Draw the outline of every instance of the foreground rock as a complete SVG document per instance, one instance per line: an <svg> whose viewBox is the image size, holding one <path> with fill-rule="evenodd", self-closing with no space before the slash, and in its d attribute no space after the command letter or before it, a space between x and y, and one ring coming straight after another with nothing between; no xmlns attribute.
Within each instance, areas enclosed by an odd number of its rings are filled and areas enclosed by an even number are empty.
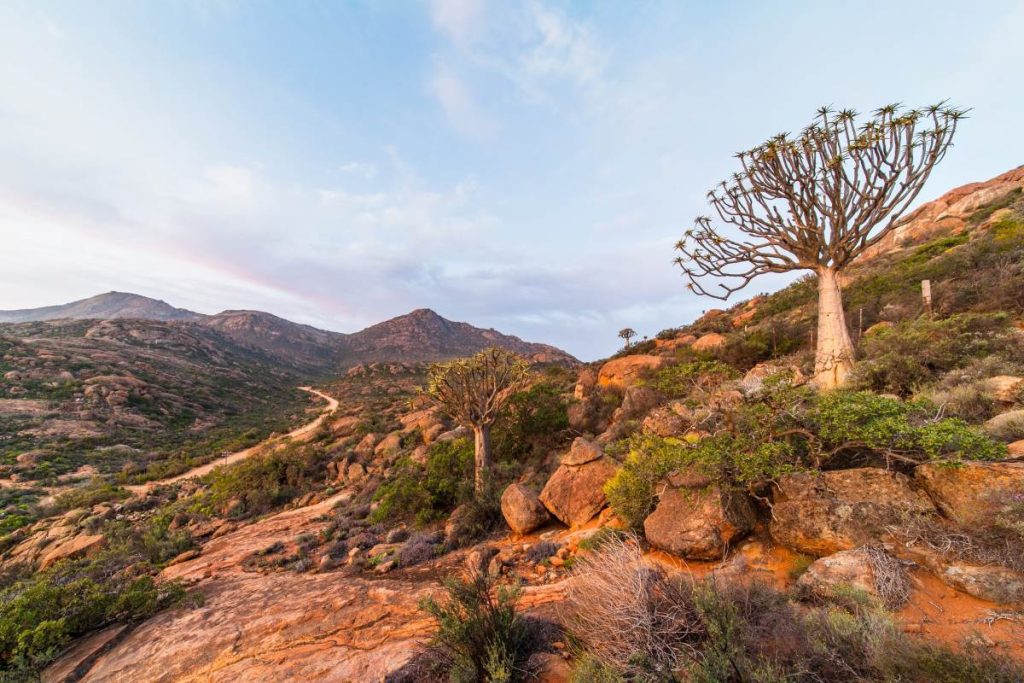
<svg viewBox="0 0 1024 683"><path fill-rule="evenodd" d="M815 560L798 579L797 586L816 597L827 598L833 595L837 588L851 587L877 597L877 589L869 553L864 547L851 550L843 551Z"/></svg>
<svg viewBox="0 0 1024 683"><path fill-rule="evenodd" d="M666 364L667 359L659 356L637 354L626 356L606 362L599 371L597 380L600 387L615 387L624 388L636 382L647 372L655 370Z"/></svg>
<svg viewBox="0 0 1024 683"><path fill-rule="evenodd" d="M724 492L704 478L677 474L669 477L656 509L644 522L644 532L648 541L656 547L678 556L696 560L718 560L723 557L731 544L747 535L753 528L756 517L753 507L745 496Z"/></svg>
<svg viewBox="0 0 1024 683"><path fill-rule="evenodd" d="M1014 492L1024 491L1024 463L1016 462L995 463L975 462L965 462L958 466L934 464L925 464L917 467L914 474L915 481L924 489L942 513L953 520L963 523L984 522L999 498Z"/></svg>
<svg viewBox="0 0 1024 683"><path fill-rule="evenodd" d="M501 497L501 509L506 522L514 533L522 535L530 532L546 524L550 519L550 515L535 493L521 484L515 483L506 488Z"/></svg>
<svg viewBox="0 0 1024 683"><path fill-rule="evenodd" d="M570 527L580 526L596 516L607 503L603 486L615 473L618 466L609 458L605 456L598 445L578 437L569 453L548 481L538 499L551 514Z"/></svg>
<svg viewBox="0 0 1024 683"><path fill-rule="evenodd" d="M902 474L875 468L859 468L817 474L805 473L786 475L780 478L775 497L770 532L776 541L793 549L816 556L828 555L879 540L887 534L886 526L902 522L906 515L934 514L935 508L924 493L911 488L909 478Z"/></svg>

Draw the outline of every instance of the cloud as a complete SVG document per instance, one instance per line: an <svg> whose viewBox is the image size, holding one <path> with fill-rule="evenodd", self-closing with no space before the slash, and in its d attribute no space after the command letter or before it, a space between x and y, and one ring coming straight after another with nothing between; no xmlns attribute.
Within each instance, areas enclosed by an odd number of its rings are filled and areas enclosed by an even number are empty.
<svg viewBox="0 0 1024 683"><path fill-rule="evenodd" d="M465 46L477 40L482 26L484 15L484 5L482 0L434 0L431 4L431 16L434 26L451 40L457 44Z"/></svg>
<svg viewBox="0 0 1024 683"><path fill-rule="evenodd" d="M497 123L481 110L472 93L464 82L452 68L442 62L436 68L429 84L430 90L439 103L453 127L464 135L477 138L487 138L497 130Z"/></svg>
<svg viewBox="0 0 1024 683"><path fill-rule="evenodd" d="M351 161L339 166L338 169L341 173L360 177L366 180L371 180L377 175L378 169L376 164L367 162Z"/></svg>

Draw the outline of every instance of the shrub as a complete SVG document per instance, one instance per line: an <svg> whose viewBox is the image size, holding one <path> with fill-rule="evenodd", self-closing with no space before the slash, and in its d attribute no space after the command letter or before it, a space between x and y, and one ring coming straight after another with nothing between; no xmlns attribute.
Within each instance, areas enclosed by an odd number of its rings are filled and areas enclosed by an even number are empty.
<svg viewBox="0 0 1024 683"><path fill-rule="evenodd" d="M725 381L738 377L737 371L729 365L715 360L697 360L668 366L660 369L643 383L670 398L682 398L696 391L712 391Z"/></svg>
<svg viewBox="0 0 1024 683"><path fill-rule="evenodd" d="M290 500L311 489L322 481L326 454L320 449L311 445L296 445L292 444L230 465L215 468L205 479L209 486L209 503L216 508L233 504L231 515L239 517L261 513Z"/></svg>
<svg viewBox="0 0 1024 683"><path fill-rule="evenodd" d="M436 533L418 533L407 540L398 551L399 566L406 567L416 565L434 558L441 551L440 540L440 535Z"/></svg>
<svg viewBox="0 0 1024 683"><path fill-rule="evenodd" d="M831 392L820 395L779 382L767 382L758 398L749 398L728 412L719 431L695 442L640 432L617 444L614 450L626 453L622 466L604 487L610 505L621 519L637 529L655 505L656 486L669 472L688 470L703 476L726 491L752 489L789 472L877 464L911 466L928 460L997 459L1005 456L1006 447L955 418L937 418L935 407L923 402L906 402L866 392Z"/></svg>
<svg viewBox="0 0 1024 683"><path fill-rule="evenodd" d="M99 503L123 499L129 496L129 492L124 488L113 484L102 477L95 476L86 485L75 488L60 494L56 498L53 505L53 512L60 512L78 508L90 508Z"/></svg>
<svg viewBox="0 0 1024 683"><path fill-rule="evenodd" d="M374 497L380 503L370 516L372 523L401 519L411 519L421 524L431 522L450 512L458 505L471 499L473 495L473 445L467 438L450 441L436 442L430 446L426 463L422 465L407 458L399 462L394 476L378 488Z"/></svg>
<svg viewBox="0 0 1024 683"><path fill-rule="evenodd" d="M1005 314L961 314L940 320L924 318L903 322L865 337L861 343L862 358L855 368L854 382L862 388L908 396L949 371L966 366L973 360L995 355L1006 357L1017 365L1024 361L1024 345Z"/></svg>
<svg viewBox="0 0 1024 683"><path fill-rule="evenodd" d="M906 636L882 607L861 592L837 593L837 601L799 606L791 597L763 584L691 583L648 566L635 543L612 544L581 559L567 594L568 619L581 650L575 680L625 681L758 682L853 683L903 681L909 683L1006 682L1022 680L1024 669L1004 656L970 649L954 650Z"/></svg>
<svg viewBox="0 0 1024 683"><path fill-rule="evenodd" d="M515 462L531 458L542 457L565 441L568 436L568 418L567 403L559 387L549 382L540 382L512 396L503 412L495 424L492 433L494 457L499 462Z"/></svg>
<svg viewBox="0 0 1024 683"><path fill-rule="evenodd" d="M530 634L524 621L517 613L516 606L520 593L518 587L497 587L486 575L477 574L464 581L452 578L445 582L446 597L440 602L428 598L421 603L421 608L436 620L438 629L432 644L448 655L451 681L506 683L519 680L522 665L530 653Z"/></svg>

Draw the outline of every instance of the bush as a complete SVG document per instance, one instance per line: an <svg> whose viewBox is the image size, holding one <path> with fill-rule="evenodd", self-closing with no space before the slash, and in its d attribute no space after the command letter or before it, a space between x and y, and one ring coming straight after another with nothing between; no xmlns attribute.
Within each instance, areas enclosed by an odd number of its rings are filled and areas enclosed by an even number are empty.
<svg viewBox="0 0 1024 683"><path fill-rule="evenodd" d="M861 388L907 396L935 381L942 375L952 370L965 367L974 360L996 355L1006 358L1019 367L1024 360L1024 343L1012 326L1010 318L1004 314L961 314L940 320L922 318L897 324L867 336L861 341L862 358L855 368L854 383Z"/></svg>
<svg viewBox="0 0 1024 683"><path fill-rule="evenodd" d="M209 486L209 503L216 508L225 508L231 504L231 514L237 518L261 513L289 501L310 490L322 481L326 456L321 449L313 445L301 445L291 444L226 466L218 467L204 478Z"/></svg>
<svg viewBox="0 0 1024 683"><path fill-rule="evenodd" d="M451 681L503 683L521 680L522 667L531 651L530 634L526 623L517 613L516 606L520 593L518 587L496 587L491 579L482 574L476 574L465 581L451 578L445 582L446 597L440 602L428 598L421 603L421 608L436 620L438 629L432 644L447 655Z"/></svg>
<svg viewBox="0 0 1024 683"><path fill-rule="evenodd" d="M150 575L134 576L123 570L122 559L108 552L94 559L60 562L51 568L15 582L0 592L0 663L5 667L19 667L30 670L45 665L73 638L116 621L132 621L146 618L162 608L183 600L184 592L177 583L156 583Z"/></svg>
<svg viewBox="0 0 1024 683"><path fill-rule="evenodd" d="M960 420L951 418L938 419L935 407L923 402L906 402L866 392L834 392L819 394L771 380L757 398L749 398L729 411L717 433L694 441L639 432L616 444L614 451L626 453L622 467L604 486L609 503L621 519L637 529L654 507L657 484L670 472L686 470L704 476L725 491L754 489L789 472L813 469L827 469L876 464L909 467L928 460L997 459L1005 456L1006 448Z"/></svg>
<svg viewBox="0 0 1024 683"><path fill-rule="evenodd" d="M1008 682L1022 680L1024 669L994 652L956 651L904 635L884 608L862 593L839 594L835 603L799 605L792 597L761 584L724 584L709 580L697 584L647 566L635 542L613 543L581 559L567 593L568 620L581 651L575 680L624 681L751 682L811 682L853 683L903 681L909 683Z"/></svg>
<svg viewBox="0 0 1024 683"><path fill-rule="evenodd" d="M738 374L734 368L724 363L713 360L697 360L668 366L660 369L642 383L670 398L683 398L697 391L707 392L715 389L727 380L736 378Z"/></svg>
<svg viewBox="0 0 1024 683"><path fill-rule="evenodd" d="M474 459L473 444L467 438L450 441L436 442L429 447L426 463L422 465L407 458L399 462L394 476L378 488L374 498L380 503L370 516L371 522L379 522L409 519L421 524L426 524L448 514L457 506L471 499L473 495L473 473Z"/></svg>
<svg viewBox="0 0 1024 683"><path fill-rule="evenodd" d="M512 396L492 429L493 450L495 459L500 462L515 462L543 456L567 440L569 427L567 403L559 387L549 382L540 382Z"/></svg>
<svg viewBox="0 0 1024 683"><path fill-rule="evenodd" d="M92 478L86 485L75 488L60 494L56 498L53 505L53 513L61 512L77 508L90 508L99 503L123 499L129 496L129 492L124 488L113 484L102 477L97 477Z"/></svg>

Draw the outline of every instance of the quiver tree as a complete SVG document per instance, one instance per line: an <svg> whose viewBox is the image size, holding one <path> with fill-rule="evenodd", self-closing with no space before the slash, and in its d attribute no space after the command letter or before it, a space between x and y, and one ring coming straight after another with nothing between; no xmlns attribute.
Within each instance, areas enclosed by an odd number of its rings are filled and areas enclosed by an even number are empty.
<svg viewBox="0 0 1024 683"><path fill-rule="evenodd" d="M631 344L631 339L636 336L637 333L631 328L627 327L619 331L618 336L624 340L625 346L627 348L629 348Z"/></svg>
<svg viewBox="0 0 1024 683"><path fill-rule="evenodd" d="M714 226L712 217L700 217L675 247L681 253L675 260L682 268L692 291L724 300L760 275L810 269L818 274L818 326L814 381L821 389L842 386L853 367L854 350L845 321L839 274L868 249L879 242L896 224L917 197L935 165L945 156L964 111L941 104L921 109L902 110L897 104L876 110L871 118L859 124L855 111L821 108L814 122L797 136L781 133L751 150L737 153L742 169L707 195L721 226ZM727 236L721 229L742 234L737 238ZM706 277L714 280L715 287L705 286Z"/></svg>
<svg viewBox="0 0 1024 683"><path fill-rule="evenodd" d="M470 357L432 365L428 371L427 393L457 422L473 431L475 439L475 489L479 493L486 484L491 468L490 430L499 413L513 395L525 386L528 378L528 363L516 354L497 347L486 349Z"/></svg>

